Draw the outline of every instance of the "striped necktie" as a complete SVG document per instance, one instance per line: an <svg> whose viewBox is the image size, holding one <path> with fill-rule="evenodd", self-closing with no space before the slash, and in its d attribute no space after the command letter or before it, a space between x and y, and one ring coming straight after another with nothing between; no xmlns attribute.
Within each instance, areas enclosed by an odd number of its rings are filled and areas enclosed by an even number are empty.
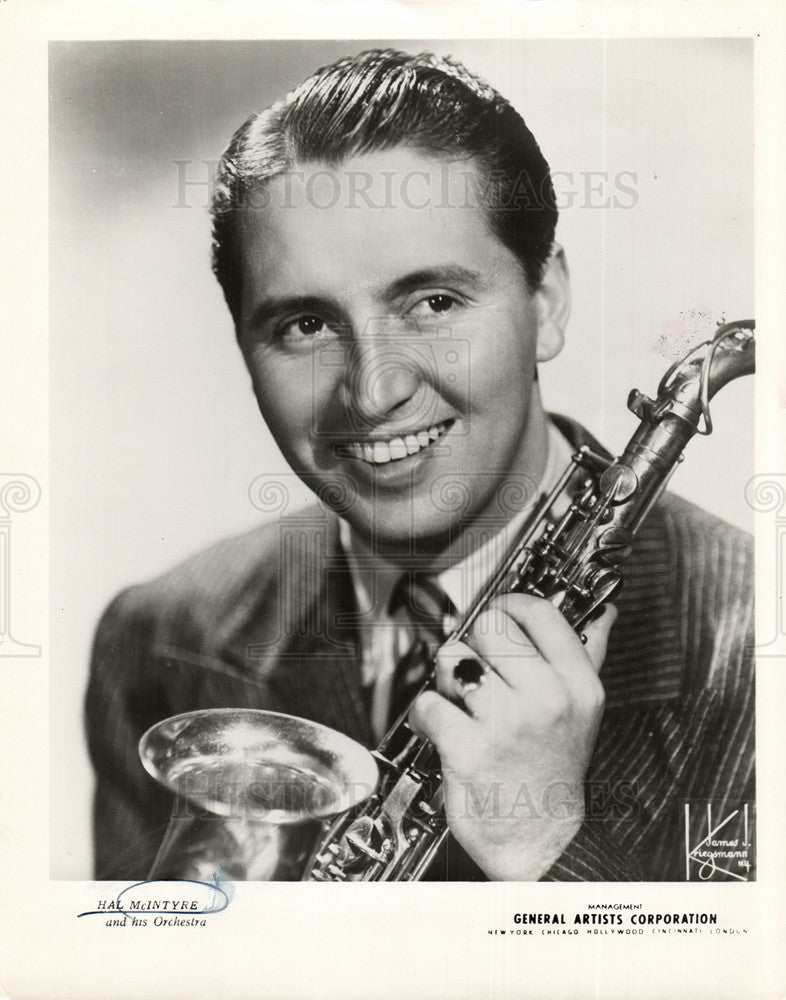
<svg viewBox="0 0 786 1000"><path fill-rule="evenodd" d="M425 679L433 658L452 626L451 621L455 616L456 610L451 600L433 578L422 574L407 572L399 579L392 593L388 609L392 615L403 608L415 630L415 639L410 647L397 662L393 679L389 720L392 724L412 701Z"/></svg>

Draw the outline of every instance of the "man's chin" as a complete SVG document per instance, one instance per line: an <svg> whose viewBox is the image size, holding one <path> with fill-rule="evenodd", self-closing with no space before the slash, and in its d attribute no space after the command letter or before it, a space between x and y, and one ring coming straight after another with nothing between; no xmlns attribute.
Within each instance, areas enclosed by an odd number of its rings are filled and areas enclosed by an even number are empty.
<svg viewBox="0 0 786 1000"><path fill-rule="evenodd" d="M397 561L419 557L431 557L443 553L453 545L462 533L461 523L455 523L442 512L429 511L425 513L408 508L405 514L394 517L383 517L379 514L363 516L356 511L350 511L342 515L359 537L382 556Z"/></svg>

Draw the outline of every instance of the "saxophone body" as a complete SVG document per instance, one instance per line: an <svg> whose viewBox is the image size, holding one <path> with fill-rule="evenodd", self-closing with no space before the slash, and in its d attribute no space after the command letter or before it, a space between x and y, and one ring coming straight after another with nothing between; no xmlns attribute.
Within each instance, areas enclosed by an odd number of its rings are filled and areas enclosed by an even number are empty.
<svg viewBox="0 0 786 1000"><path fill-rule="evenodd" d="M667 485L693 435L711 433L710 400L728 382L755 371L754 321L727 323L666 372L653 399L633 389L627 407L639 418L639 425L621 455L613 461L585 446L577 451L549 494L541 499L526 528L445 644L461 644L490 600L501 594L517 591L553 601L577 633L602 610L623 584L621 567L631 553L635 534ZM215 844L226 839L228 822L237 827L237 816L207 824L208 834L195 835L188 825L187 836L167 837L152 870L160 877L200 877L219 863L236 878L298 878L307 881L414 881L422 878L448 833L439 757L433 744L409 729L406 710L395 722L373 755L356 745L336 753L335 771L353 796L353 804L334 817L313 811L304 821L319 828L315 849L303 851L302 836L288 858L272 858L260 869L246 846L261 841L270 855L273 833L303 822L303 813L283 818L260 808L239 818L249 837L233 837L248 862L216 855ZM140 741L140 753L145 769L179 796L184 790L174 779L172 762L195 756L192 730L197 731L229 709L187 714L155 725ZM203 750L195 752L200 766L211 774L211 802L191 794L191 801L227 817L229 809L216 807L225 772L237 768L238 742L223 729L218 736L212 731L206 755L215 759L202 761ZM294 720L310 730L292 743L288 774L296 770L308 776L309 753L323 783L326 779L323 749L329 737L312 723ZM268 745L290 717L244 710L243 733L256 718ZM207 866L182 868L174 855L186 851L190 857L207 856ZM435 686L433 663L421 691ZM379 777L368 788L370 773Z"/></svg>

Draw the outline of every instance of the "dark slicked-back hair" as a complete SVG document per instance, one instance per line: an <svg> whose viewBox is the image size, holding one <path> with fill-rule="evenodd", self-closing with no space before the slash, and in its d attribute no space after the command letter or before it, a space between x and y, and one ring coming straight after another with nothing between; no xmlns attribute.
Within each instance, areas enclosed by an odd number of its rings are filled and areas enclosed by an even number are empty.
<svg viewBox="0 0 786 1000"><path fill-rule="evenodd" d="M438 159L470 159L479 167L484 183L482 203L494 233L520 260L530 292L539 287L552 246L558 213L548 165L524 120L502 96L456 61L426 53L412 55L384 48L346 57L317 71L283 100L247 120L234 135L218 166L212 204L213 234L213 267L236 323L240 291L240 268L236 256L237 216L254 205L253 197L268 180L307 162L321 162L336 165L354 155L402 146Z"/></svg>

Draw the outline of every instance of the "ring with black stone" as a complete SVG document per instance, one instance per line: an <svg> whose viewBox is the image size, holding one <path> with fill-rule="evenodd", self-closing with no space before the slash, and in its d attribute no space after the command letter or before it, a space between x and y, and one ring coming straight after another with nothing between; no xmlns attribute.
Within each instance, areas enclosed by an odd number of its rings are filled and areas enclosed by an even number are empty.
<svg viewBox="0 0 786 1000"><path fill-rule="evenodd" d="M453 675L455 680L460 687L463 696L480 688L483 684L489 668L482 660L472 657L463 657L453 668Z"/></svg>

